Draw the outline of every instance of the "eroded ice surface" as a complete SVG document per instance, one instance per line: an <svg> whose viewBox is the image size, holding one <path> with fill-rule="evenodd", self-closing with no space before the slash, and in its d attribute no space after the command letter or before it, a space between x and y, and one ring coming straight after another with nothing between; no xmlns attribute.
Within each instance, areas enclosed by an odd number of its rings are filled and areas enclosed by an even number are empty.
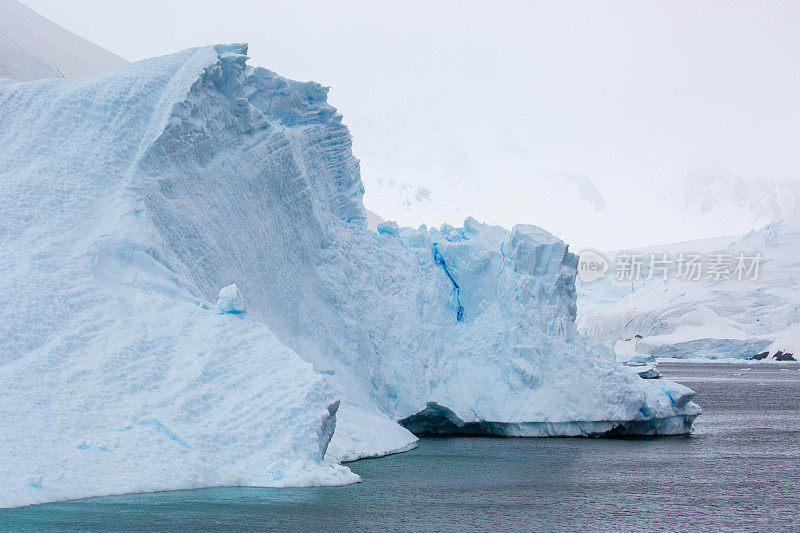
<svg viewBox="0 0 800 533"><path fill-rule="evenodd" d="M149 178L141 170L158 138L163 135L177 104L213 76L222 74L223 64L214 48L205 48L132 65L112 73L80 81L45 80L20 84L0 80L0 249L0 291L0 449L4 450L0 478L0 507L112 493L225 485L295 485L348 483L358 479L348 469L322 460L334 428L337 397L321 377L263 324L244 315L219 315L191 282L182 265L166 262L165 240L154 225L140 190Z"/></svg>

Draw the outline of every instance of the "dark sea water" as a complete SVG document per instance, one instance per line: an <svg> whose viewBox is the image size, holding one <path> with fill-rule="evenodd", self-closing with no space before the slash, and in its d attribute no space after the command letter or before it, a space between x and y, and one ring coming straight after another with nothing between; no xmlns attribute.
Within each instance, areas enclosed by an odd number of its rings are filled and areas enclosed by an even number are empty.
<svg viewBox="0 0 800 533"><path fill-rule="evenodd" d="M663 375L693 388L705 413L697 420L691 437L627 439L577 439L424 438L414 452L352 463L351 468L363 477L363 483L339 488L285 489L212 489L99 498L0 511L0 531L216 531L303 530L352 531L459 531L470 529L501 531L605 530L750 531L800 530L800 364L769 364L751 365L674 363L658 365Z"/></svg>

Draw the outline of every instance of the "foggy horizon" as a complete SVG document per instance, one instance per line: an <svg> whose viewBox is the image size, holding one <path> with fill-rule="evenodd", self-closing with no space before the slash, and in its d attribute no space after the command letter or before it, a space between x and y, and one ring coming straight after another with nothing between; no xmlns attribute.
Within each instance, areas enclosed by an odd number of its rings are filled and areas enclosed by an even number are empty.
<svg viewBox="0 0 800 533"><path fill-rule="evenodd" d="M772 180L760 189L800 185L800 72L800 51L793 40L800 28L800 6L789 2L673 3L555 6L518 2L501 8L477 1L460 10L451 2L388 7L350 1L346 8L317 3L307 8L282 4L268 6L252 1L231 2L223 9L211 2L125 2L24 0L25 4L65 28L131 61L210 43L249 42L250 65L264 67L290 78L330 85L329 101L340 111L354 138L354 153L361 161L366 207L403 225L459 223L468 215L505 226L522 223L539 225L578 247L606 249L743 233L771 219L761 204L735 199L705 213L700 205L686 215L675 212L704 193L687 188L687 183L715 179ZM779 188L762 205L786 198L781 214L793 214L793 200ZM709 203L717 202L712 183Z"/></svg>

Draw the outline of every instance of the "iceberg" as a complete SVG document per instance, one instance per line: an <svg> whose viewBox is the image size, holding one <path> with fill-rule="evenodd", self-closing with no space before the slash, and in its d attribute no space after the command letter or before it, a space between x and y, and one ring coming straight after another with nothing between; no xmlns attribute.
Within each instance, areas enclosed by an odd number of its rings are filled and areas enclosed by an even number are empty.
<svg viewBox="0 0 800 533"><path fill-rule="evenodd" d="M642 368L637 368L636 371L639 376L644 379L660 379L661 375L655 366L649 366Z"/></svg>
<svg viewBox="0 0 800 533"><path fill-rule="evenodd" d="M412 449L418 433L471 433L517 436L636 434L661 435L688 433L700 410L685 387L644 379L615 362L613 352L580 336L576 327L576 258L558 238L535 226L519 225L509 230L467 219L462 227L404 228L384 221L371 230L349 132L319 83L293 81L247 63L246 44L202 47L135 63L105 74L78 80L0 81L0 246L0 289L5 296L0 305L0 437L9 467L0 471L0 507L106 494L228 485L295 486L346 484L359 478L339 462Z"/></svg>
<svg viewBox="0 0 800 533"><path fill-rule="evenodd" d="M217 311L221 314L230 313L237 314L242 313L245 311L240 292L236 284L231 284L220 290L218 300L216 306Z"/></svg>
<svg viewBox="0 0 800 533"><path fill-rule="evenodd" d="M134 65L97 77L78 80L0 81L0 250L0 286L5 293L0 308L0 442L4 454L0 477L0 507L116 493L230 485L295 486L343 484L359 480L350 470L323 458L334 429L338 398L322 377L263 324L244 315L217 314L177 264L169 264L163 241L146 210L141 169L175 109L199 80L221 68L220 54L211 47Z"/></svg>

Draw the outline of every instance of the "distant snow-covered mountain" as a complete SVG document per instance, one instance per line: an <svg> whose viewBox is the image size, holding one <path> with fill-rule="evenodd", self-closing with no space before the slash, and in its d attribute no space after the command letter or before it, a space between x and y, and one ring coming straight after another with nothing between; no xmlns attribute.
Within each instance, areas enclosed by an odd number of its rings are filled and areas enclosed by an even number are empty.
<svg viewBox="0 0 800 533"><path fill-rule="evenodd" d="M126 60L70 32L47 19L16 0L0 0L0 78L7 78L22 81L45 78L81 78L104 72L128 64Z"/></svg>
<svg viewBox="0 0 800 533"><path fill-rule="evenodd" d="M746 232L774 221L781 220L800 214L800 180L746 179L727 172L720 172L713 175L686 180L681 187L676 189L671 200L676 201L683 206L682 210L685 215L702 223L713 232L721 234L729 234L735 231Z"/></svg>
<svg viewBox="0 0 800 533"><path fill-rule="evenodd" d="M585 247L608 249L715 238L724 235L743 235L768 223L800 214L800 180L749 179L719 172L683 180L677 179L654 186L637 183L611 185L598 183L588 176L565 170L544 173L531 171L528 178L509 185L507 176L487 174L478 179L479 172L466 167L464 182L440 179L430 172L420 173L410 164L404 177L400 172L367 180L366 205L387 219L408 225L449 223L457 224L470 214L491 223L506 224L529 222L546 228L579 250ZM515 172L522 172L517 165Z"/></svg>
<svg viewBox="0 0 800 533"><path fill-rule="evenodd" d="M409 181L396 177L376 178L366 192L367 205L386 219L413 226L423 223L434 225L442 223L459 224L469 215L491 223L513 223L498 216L491 195L480 193L498 186L492 178L480 183L470 179L456 185L434 180L418 180L419 176L411 175ZM541 179L532 176L528 181L519 184L518 192L505 204L509 211L526 214L518 222L529 222L542 225L569 243L580 239L584 224L601 226L609 221L609 208L603 195L590 178L586 176L562 170L550 173Z"/></svg>
<svg viewBox="0 0 800 533"><path fill-rule="evenodd" d="M748 257L762 254L757 279L738 279L732 272L729 279L712 280L704 272L699 280L678 280L671 271L666 282L659 275L647 280L622 282L612 279L616 264L610 264L611 276L602 281L579 285L579 330L617 350L618 356L647 355L681 358L751 358L760 354L764 358L779 358L799 352L797 329L800 318L800 216L792 218L772 223L739 239L724 238L633 250L646 258L653 254L660 258L666 252L674 260L681 253L697 252L712 260L718 251L735 260L741 253Z"/></svg>

